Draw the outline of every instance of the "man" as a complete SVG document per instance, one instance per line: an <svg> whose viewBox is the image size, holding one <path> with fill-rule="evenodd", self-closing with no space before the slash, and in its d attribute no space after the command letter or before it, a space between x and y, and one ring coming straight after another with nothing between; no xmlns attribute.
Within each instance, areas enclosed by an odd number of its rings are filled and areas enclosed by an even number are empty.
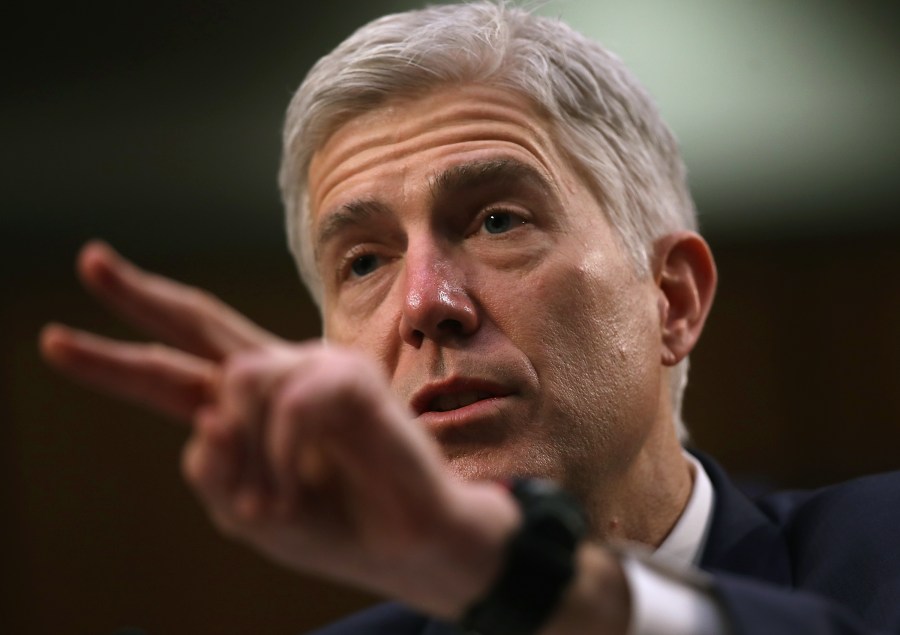
<svg viewBox="0 0 900 635"><path fill-rule="evenodd" d="M677 145L644 92L612 55L562 24L506 6L478 2L389 16L365 26L314 67L289 106L281 180L291 243L305 281L323 313L324 343L289 344L259 329L205 294L136 269L102 244L89 245L78 262L83 280L104 302L172 347L116 342L57 326L46 329L41 343L47 359L72 377L193 422L193 432L184 454L184 473L219 528L293 569L344 581L402 601L415 611L389 604L335 626L328 633L450 633L449 621L481 633L831 633L900 629L900 551L890 539L900 505L900 476L884 476L813 494L778 496L759 509L739 496L711 461L684 453L680 409L688 359L711 305L716 278L712 255L698 233ZM506 486L509 477L549 478L576 496L587 517L586 540L566 498L532 480Z"/></svg>

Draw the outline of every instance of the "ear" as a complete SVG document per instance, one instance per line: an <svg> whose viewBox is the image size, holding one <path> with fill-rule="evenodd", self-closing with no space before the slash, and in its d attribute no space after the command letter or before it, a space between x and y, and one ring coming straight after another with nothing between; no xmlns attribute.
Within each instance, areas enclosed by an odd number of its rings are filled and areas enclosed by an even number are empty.
<svg viewBox="0 0 900 635"><path fill-rule="evenodd" d="M715 265L709 246L697 233L685 231L667 235L655 241L653 248L653 276L659 291L659 310L662 339L662 364L674 366L688 355L698 341L713 300L717 277Z"/></svg>

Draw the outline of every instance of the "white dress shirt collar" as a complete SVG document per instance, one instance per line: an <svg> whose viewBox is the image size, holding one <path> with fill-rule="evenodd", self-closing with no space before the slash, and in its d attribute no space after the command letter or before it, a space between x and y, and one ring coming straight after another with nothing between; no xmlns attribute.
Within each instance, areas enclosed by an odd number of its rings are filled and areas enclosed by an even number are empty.
<svg viewBox="0 0 900 635"><path fill-rule="evenodd" d="M692 492L683 512L673 528L653 555L669 561L695 565L699 564L712 518L714 499L714 492L709 478L704 468L696 458L685 451L685 457L691 465L693 476Z"/></svg>

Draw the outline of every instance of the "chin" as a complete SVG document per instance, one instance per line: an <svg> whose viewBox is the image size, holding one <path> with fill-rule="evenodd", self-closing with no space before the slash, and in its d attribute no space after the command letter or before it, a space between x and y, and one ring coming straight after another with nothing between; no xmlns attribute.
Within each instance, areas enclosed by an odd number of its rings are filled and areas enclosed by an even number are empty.
<svg viewBox="0 0 900 635"><path fill-rule="evenodd" d="M537 452L519 452L512 448L495 447L465 448L445 448L446 464L450 473L462 480L473 482L496 480L503 480L516 477L535 477L559 480L559 470L548 461L546 453Z"/></svg>

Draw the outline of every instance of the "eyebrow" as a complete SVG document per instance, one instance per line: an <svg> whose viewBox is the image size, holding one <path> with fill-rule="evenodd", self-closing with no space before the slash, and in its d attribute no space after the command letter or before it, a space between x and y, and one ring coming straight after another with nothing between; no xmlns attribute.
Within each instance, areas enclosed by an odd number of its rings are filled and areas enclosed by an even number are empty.
<svg viewBox="0 0 900 635"><path fill-rule="evenodd" d="M489 185L502 187L518 184L524 184L542 192L555 193L557 189L543 172L532 166L517 160L506 158L496 158L463 163L433 174L428 181L431 197L433 202L457 192L475 189ZM317 233L314 245L314 254L317 259L325 245L337 235L348 228L361 226L375 217L391 215L390 207L375 199L356 199L343 204L334 212L327 215Z"/></svg>
<svg viewBox="0 0 900 635"><path fill-rule="evenodd" d="M364 225L366 221L374 217L387 215L391 212L385 205L375 199L357 199L341 205L337 211L328 215L323 222L316 236L314 251L317 259L322 248L334 237L349 227Z"/></svg>
<svg viewBox="0 0 900 635"><path fill-rule="evenodd" d="M457 165L433 175L428 182L433 202L452 193L483 187L487 185L503 187L523 183L531 187L548 193L557 191L552 182L543 172L528 164L510 158L498 158L470 162Z"/></svg>

